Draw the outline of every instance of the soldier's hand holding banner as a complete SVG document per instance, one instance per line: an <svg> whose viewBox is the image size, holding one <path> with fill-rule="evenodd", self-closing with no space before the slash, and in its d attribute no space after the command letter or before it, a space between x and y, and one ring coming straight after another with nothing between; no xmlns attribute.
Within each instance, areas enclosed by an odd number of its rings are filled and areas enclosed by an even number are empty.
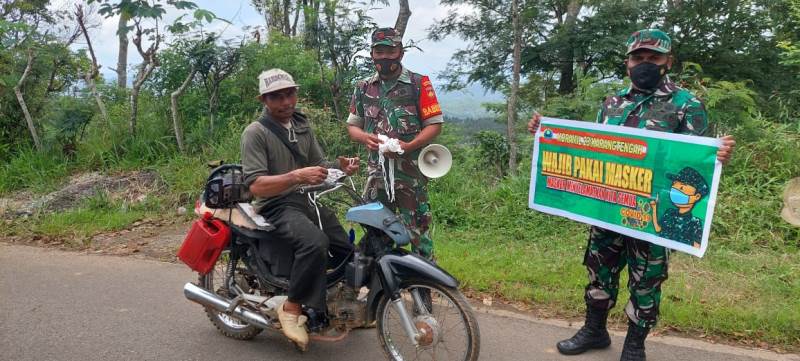
<svg viewBox="0 0 800 361"><path fill-rule="evenodd" d="M529 207L542 212L561 216L701 257L706 251L722 163L717 160L717 152L721 143L719 139L652 131L648 130L550 118L543 118L535 135L529 201Z"/></svg>

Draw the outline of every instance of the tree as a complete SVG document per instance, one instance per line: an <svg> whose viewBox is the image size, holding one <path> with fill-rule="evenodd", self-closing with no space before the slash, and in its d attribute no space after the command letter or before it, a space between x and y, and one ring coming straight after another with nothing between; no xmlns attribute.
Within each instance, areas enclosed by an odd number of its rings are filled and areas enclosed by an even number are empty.
<svg viewBox="0 0 800 361"><path fill-rule="evenodd" d="M68 18L63 11L47 9L47 1L38 0L29 2L5 1L0 8L0 42L4 49L0 53L0 89L0 109L5 114L0 119L0 135L5 146L17 143L26 129L37 150L41 151L44 147L35 121L51 93L61 91L72 84L76 79L75 74L79 65L74 54L67 48L79 34L67 22L57 23L55 18ZM24 126L18 122L19 118L25 120ZM5 92L7 87L13 88L11 92ZM14 94L10 100L5 94ZM15 106L7 106L13 102ZM8 148L3 147L5 152Z"/></svg>
<svg viewBox="0 0 800 361"><path fill-rule="evenodd" d="M125 11L120 11L119 16L117 35L118 37L118 58L116 67L117 79L117 85L119 89L127 89L127 69L128 47L127 24L131 17L129 13Z"/></svg>
<svg viewBox="0 0 800 361"><path fill-rule="evenodd" d="M214 51L217 34L211 34L205 35L201 33L198 37L188 38L182 37L177 40L172 46L171 54L165 54L165 56L176 55L181 65L185 66L188 59L189 67L183 80L177 88L170 93L170 102L171 112L176 141L180 152L185 152L183 128L178 107L178 99L186 90L191 82L199 72L206 72L211 65L215 55ZM195 23L192 27L199 26L199 23ZM167 84L166 89L171 89Z"/></svg>
<svg viewBox="0 0 800 361"><path fill-rule="evenodd" d="M454 11L429 29L429 38L438 42L451 35L456 35L468 41L467 47L456 51L453 55L446 71L440 76L446 81L445 88L449 90L456 90L464 87L470 83L478 83L488 90L497 91L509 88L513 62L514 34L512 21L511 0L492 1L478 0L442 0L443 5L454 6L469 5L474 11L466 14ZM524 0L520 0L518 6L519 24L525 24L520 33L521 44L536 44L540 41L538 35L543 29L539 13Z"/></svg>
<svg viewBox="0 0 800 361"><path fill-rule="evenodd" d="M100 5L99 13L107 17L118 15L122 17L127 15L134 25L121 27L118 30L118 36L127 35L128 31L133 31L132 41L143 60L139 65L132 87L130 98L130 108L129 127L131 134L135 136L138 113L138 100L141 87L153 71L159 65L158 52L163 41L165 31L177 29L184 30L186 25L181 22L182 16L178 18L175 22L164 29L160 29L159 22L166 11L165 4L179 10L193 10L193 15L196 20L203 19L209 23L217 18L212 12L198 8L194 2L183 0L121 0L117 3L113 3L109 0L88 0L89 4L97 1ZM142 26L149 20L154 21L155 27ZM142 46L145 39L150 43L146 47Z"/></svg>
<svg viewBox="0 0 800 361"><path fill-rule="evenodd" d="M108 125L110 123L104 103L96 88L96 81L99 75L99 69L97 59L95 55L90 36L87 30L85 13L81 4L75 4L75 17L84 36L91 59L91 67L87 71L84 79L92 94L97 104L104 122Z"/></svg>
<svg viewBox="0 0 800 361"><path fill-rule="evenodd" d="M22 75L17 83L14 87L14 92L25 117L26 122L37 150L42 152L43 147L38 135L36 128L25 101L21 88L31 71L32 65L34 61L33 48L27 48L27 63Z"/></svg>
<svg viewBox="0 0 800 361"><path fill-rule="evenodd" d="M199 70L204 82L208 97L209 132L213 134L215 126L215 120L219 104L219 99L220 87L223 81L232 75L239 64L241 56L241 46L234 47L227 44L222 46L218 45L212 46L208 49L210 55L202 57L207 61Z"/></svg>
<svg viewBox="0 0 800 361"><path fill-rule="evenodd" d="M449 5L472 5L474 12L466 15L457 12L453 12L430 29L430 38L438 41L451 34L457 34L471 42L467 49L457 50L450 63L450 70L444 74L447 89L460 89L468 83L476 82L490 90L507 92L508 97L505 109L506 117L506 135L510 149L508 163L510 172L515 174L517 163L515 133L516 133L520 76L522 69L522 44L537 43L537 33L542 31L538 10L524 0L509 0L488 2L481 0L448 0L441 3Z"/></svg>
<svg viewBox="0 0 800 361"><path fill-rule="evenodd" d="M517 95L519 88L520 77L521 29L519 10L519 0L512 0L511 9L513 38L512 75L512 80L510 93L508 101L508 105L507 136L510 149L509 160L509 171L512 175L516 174L517 163L516 162L516 147L515 132L517 117L517 110L516 105L518 96Z"/></svg>
<svg viewBox="0 0 800 361"><path fill-rule="evenodd" d="M318 59L321 70L328 64L334 73L329 83L334 111L337 119L343 119L343 104L348 100L352 84L358 76L357 63L364 58L357 53L369 50L369 44L366 40L367 36L375 26L371 18L367 15L365 10L355 7L356 3L348 0L324 0L324 22L318 25Z"/></svg>
<svg viewBox="0 0 800 361"><path fill-rule="evenodd" d="M409 6L408 0L398 0L399 6L399 11L397 19L394 27L397 33L402 37L404 34L409 20L412 13Z"/></svg>
<svg viewBox="0 0 800 361"><path fill-rule="evenodd" d="M129 128L131 135L136 135L136 125L138 114L138 100L141 87L155 68L159 65L157 55L160 45L163 40L163 36L159 33L158 24L153 28L143 30L141 26L141 18L134 19L135 32L132 41L143 60L135 77L132 85L130 97L130 107ZM142 41L144 36L149 34L150 45L145 50L142 45Z"/></svg>
<svg viewBox="0 0 800 361"><path fill-rule="evenodd" d="M299 16L299 12L307 1L299 1L285 0L252 0L251 3L264 17L265 23L269 32L277 32L287 36L294 36L296 33L296 27ZM290 23L290 17L294 12L294 23Z"/></svg>

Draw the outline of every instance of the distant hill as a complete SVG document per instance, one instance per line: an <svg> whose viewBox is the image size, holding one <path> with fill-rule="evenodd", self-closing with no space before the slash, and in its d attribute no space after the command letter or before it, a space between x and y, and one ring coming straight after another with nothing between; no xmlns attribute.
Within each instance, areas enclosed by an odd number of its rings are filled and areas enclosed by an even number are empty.
<svg viewBox="0 0 800 361"><path fill-rule="evenodd" d="M437 96L443 112L446 116L455 118L466 119L495 118L495 115L485 110L482 103L504 101L504 97L501 93L488 92L479 85L474 84L460 91L447 92L442 90L437 90Z"/></svg>
<svg viewBox="0 0 800 361"><path fill-rule="evenodd" d="M447 124L455 125L461 135L465 136L469 139L474 133L484 130L493 130L502 133L505 131L504 124L495 121L497 114L489 112L482 106L483 103L496 102L501 102L505 100L503 94L492 92L487 92L480 85L474 84L462 90L449 92L441 90L437 90L437 97L441 105L445 118Z"/></svg>

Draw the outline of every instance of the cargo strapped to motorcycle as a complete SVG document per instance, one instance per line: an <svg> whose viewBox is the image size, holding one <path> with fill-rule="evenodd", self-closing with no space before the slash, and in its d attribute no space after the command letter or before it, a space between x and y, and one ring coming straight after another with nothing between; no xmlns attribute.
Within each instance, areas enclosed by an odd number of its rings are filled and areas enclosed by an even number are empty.
<svg viewBox="0 0 800 361"><path fill-rule="evenodd" d="M212 170L207 180L202 199L204 203L207 207L215 209L233 207L236 203L249 202L252 198L248 188L244 183L244 173L241 165L237 164L224 164Z"/></svg>

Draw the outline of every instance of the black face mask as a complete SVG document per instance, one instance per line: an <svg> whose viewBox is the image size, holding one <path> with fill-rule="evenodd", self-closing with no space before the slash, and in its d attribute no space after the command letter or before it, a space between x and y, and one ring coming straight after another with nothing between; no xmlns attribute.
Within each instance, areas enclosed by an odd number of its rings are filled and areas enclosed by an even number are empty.
<svg viewBox="0 0 800 361"><path fill-rule="evenodd" d="M647 90L656 88L663 77L666 73L667 69L667 65L658 65L646 62L637 65L630 69L630 76L633 83L638 89Z"/></svg>
<svg viewBox="0 0 800 361"><path fill-rule="evenodd" d="M376 69L378 73L385 76L394 74L401 66L399 58L397 59L373 59L374 64Z"/></svg>

